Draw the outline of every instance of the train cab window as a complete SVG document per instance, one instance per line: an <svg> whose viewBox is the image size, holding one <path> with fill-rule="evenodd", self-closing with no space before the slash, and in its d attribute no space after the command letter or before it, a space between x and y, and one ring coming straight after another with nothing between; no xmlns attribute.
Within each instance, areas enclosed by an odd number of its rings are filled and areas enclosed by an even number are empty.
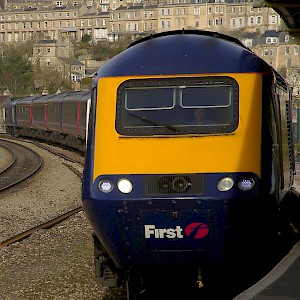
<svg viewBox="0 0 300 300"><path fill-rule="evenodd" d="M117 99L116 130L123 135L160 135L171 134L175 135L194 134L204 134L227 133L232 132L238 127L238 85L236 81L229 77L212 77L196 78L182 78L129 80L122 83L118 88Z"/></svg>

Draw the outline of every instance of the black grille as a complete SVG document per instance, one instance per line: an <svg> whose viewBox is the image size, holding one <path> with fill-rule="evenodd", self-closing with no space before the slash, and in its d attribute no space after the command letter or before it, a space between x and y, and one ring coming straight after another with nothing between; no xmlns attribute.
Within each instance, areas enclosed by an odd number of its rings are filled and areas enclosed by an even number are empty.
<svg viewBox="0 0 300 300"><path fill-rule="evenodd" d="M173 175L150 175L146 176L145 185L145 195L160 195L165 194L172 195L172 194L176 195L181 194L203 194L203 174L175 174Z"/></svg>

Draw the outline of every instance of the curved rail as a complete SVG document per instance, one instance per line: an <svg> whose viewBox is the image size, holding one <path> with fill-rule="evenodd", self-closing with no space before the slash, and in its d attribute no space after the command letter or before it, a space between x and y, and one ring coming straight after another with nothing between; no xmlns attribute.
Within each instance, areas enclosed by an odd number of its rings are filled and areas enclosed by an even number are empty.
<svg viewBox="0 0 300 300"><path fill-rule="evenodd" d="M11 156L11 160L8 162L7 163L6 167L1 170L0 175L0 176L15 164L16 160L16 156L13 151L6 146L1 144L1 140L0 142L0 146L6 150L9 154Z"/></svg>
<svg viewBox="0 0 300 300"><path fill-rule="evenodd" d="M41 229L48 229L58 224L67 219L78 212L82 211L82 207L80 206L73 209L54 218L37 226L24 231L8 239L1 242L0 247L4 247L8 246L13 243L20 241L28 237L35 232ZM42 144L34 141L25 141L31 143L43 149L68 161L73 162L80 163L75 159L73 159L48 147L48 146ZM82 178L82 173L78 171L73 167L65 163L62 163L76 175L80 178ZM3 141L10 143L14 145L20 145L6 140L0 140L0 145L2 146ZM15 141L19 139L13 138ZM1 180L1 173L0 175L0 182ZM31 150L28 147L27 150ZM1 192L1 187L0 190Z"/></svg>
<svg viewBox="0 0 300 300"><path fill-rule="evenodd" d="M82 207L80 206L51 220L23 232L17 235L2 242L1 241L0 247L5 247L15 242L21 241L23 239L27 238L32 234L37 231L41 229L48 229L58 224L67 219L73 215L81 211Z"/></svg>
<svg viewBox="0 0 300 300"><path fill-rule="evenodd" d="M22 145L9 141L0 138L0 145L6 148L10 151L14 153L15 157L15 162L10 167L3 171L0 175L0 192L5 190L25 180L35 174L43 165L43 161L42 157L32 150Z"/></svg>

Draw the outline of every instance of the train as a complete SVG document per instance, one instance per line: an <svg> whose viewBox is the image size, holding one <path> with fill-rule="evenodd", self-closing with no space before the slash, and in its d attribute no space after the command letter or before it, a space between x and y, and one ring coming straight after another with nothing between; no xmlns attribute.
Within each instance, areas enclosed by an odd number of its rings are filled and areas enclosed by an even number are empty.
<svg viewBox="0 0 300 300"><path fill-rule="evenodd" d="M159 33L145 37L133 43L125 50L104 64L95 75L91 95L91 108L83 180L83 206L88 219L94 230L94 253L96 278L103 286L114 287L126 282L127 299L139 299L145 292L159 286L163 289L181 291L185 285L187 290L197 290L208 285L212 291L222 287L222 281L231 286L252 269L262 268L264 260L259 257L264 252L269 258L274 251L270 245L281 235L289 230L290 219L286 212L287 203L299 196L293 187L295 166L291 109L291 92L288 84L279 73L237 39L227 35L215 32L191 30L179 30ZM210 121L192 121L201 110Z"/></svg>
<svg viewBox="0 0 300 300"><path fill-rule="evenodd" d="M91 100L90 91L79 91L75 92L68 92L56 94L39 95L24 97L10 97L4 104L4 112L6 132L10 134L38 139L61 144L78 150L84 153L86 145L86 140L88 125L88 116L90 109L90 104Z"/></svg>
<svg viewBox="0 0 300 300"><path fill-rule="evenodd" d="M182 290L196 292L207 288L217 291L242 279L255 269L262 268L266 257L272 257L273 248L283 236L290 234L291 224L300 231L299 196L293 187L295 172L291 94L289 85L281 75L236 38L215 32L194 30L175 30L150 35L132 43L128 48L105 63L95 74L91 91L71 92L52 95L11 98L4 104L6 131L11 134L43 139L69 146L84 152L85 160L82 184L82 202L85 213L93 229L95 277L103 287L114 288L125 284L127 300L142 299L146 291L166 289L179 295Z"/></svg>

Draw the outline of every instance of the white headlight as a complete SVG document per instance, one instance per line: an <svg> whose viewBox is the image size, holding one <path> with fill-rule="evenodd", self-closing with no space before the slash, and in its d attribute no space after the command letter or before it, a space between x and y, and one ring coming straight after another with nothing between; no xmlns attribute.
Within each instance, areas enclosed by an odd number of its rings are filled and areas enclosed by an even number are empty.
<svg viewBox="0 0 300 300"><path fill-rule="evenodd" d="M233 179L230 177L226 177L222 178L218 183L217 186L218 190L223 192L224 191L228 191L233 187L234 183Z"/></svg>
<svg viewBox="0 0 300 300"><path fill-rule="evenodd" d="M113 183L109 180L108 179L104 179L100 181L98 185L100 191L104 193L108 193L112 191L114 187Z"/></svg>
<svg viewBox="0 0 300 300"><path fill-rule="evenodd" d="M117 182L117 186L118 188L121 192L126 194L131 192L133 188L132 183L127 179L123 178L121 179Z"/></svg>
<svg viewBox="0 0 300 300"><path fill-rule="evenodd" d="M247 191L251 190L254 186L255 185L255 181L251 178L245 178L240 180L239 180L238 184L238 188L243 191Z"/></svg>

